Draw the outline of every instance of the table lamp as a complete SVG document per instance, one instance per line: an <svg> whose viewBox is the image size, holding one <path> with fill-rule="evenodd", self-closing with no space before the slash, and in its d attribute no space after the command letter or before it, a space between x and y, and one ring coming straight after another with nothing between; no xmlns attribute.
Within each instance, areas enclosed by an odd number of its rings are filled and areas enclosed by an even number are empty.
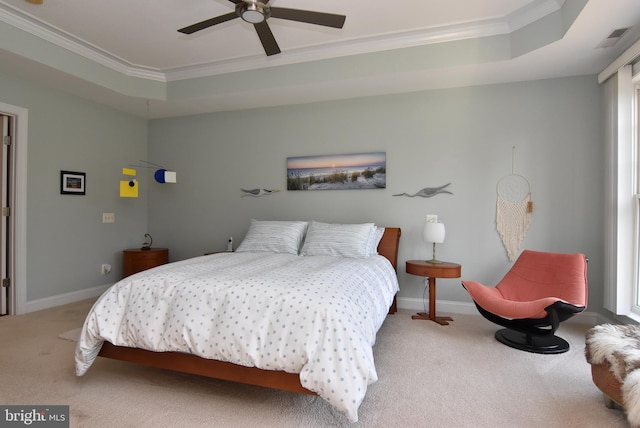
<svg viewBox="0 0 640 428"><path fill-rule="evenodd" d="M440 263L442 262L436 259L436 243L443 243L445 236L445 227L443 223L433 222L426 222L425 224L423 236L425 241L433 243L433 257L431 260L427 260L427 262L432 263Z"/></svg>

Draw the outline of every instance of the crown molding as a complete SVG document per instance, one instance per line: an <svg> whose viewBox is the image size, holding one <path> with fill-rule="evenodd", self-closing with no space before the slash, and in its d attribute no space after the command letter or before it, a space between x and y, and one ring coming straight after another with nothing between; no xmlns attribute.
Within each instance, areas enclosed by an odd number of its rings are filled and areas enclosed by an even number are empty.
<svg viewBox="0 0 640 428"><path fill-rule="evenodd" d="M100 48L70 34L61 29L44 22L5 3L0 3L0 21L4 22L27 33L60 47L98 64L102 65L127 76L136 77L151 80L165 82L166 77L164 72L132 64Z"/></svg>
<svg viewBox="0 0 640 428"><path fill-rule="evenodd" d="M561 9L566 0L540 0L531 3L515 11L507 16L506 20L509 26L510 32L516 31Z"/></svg>
<svg viewBox="0 0 640 428"><path fill-rule="evenodd" d="M354 55L469 39L508 34L558 10L563 6L566 0L536 0L507 16L445 26L428 28L407 32L380 35L372 38L350 40L330 45L316 46L284 52L277 56L266 57L262 55L168 69L156 69L133 64L117 56L5 3L0 2L0 20L27 33L60 47L89 60L127 76L161 82L177 81L269 67L280 66Z"/></svg>

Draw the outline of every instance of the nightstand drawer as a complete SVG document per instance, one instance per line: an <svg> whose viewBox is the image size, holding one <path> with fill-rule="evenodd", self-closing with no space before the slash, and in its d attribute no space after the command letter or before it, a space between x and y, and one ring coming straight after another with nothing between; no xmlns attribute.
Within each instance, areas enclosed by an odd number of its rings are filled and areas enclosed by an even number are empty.
<svg viewBox="0 0 640 428"><path fill-rule="evenodd" d="M131 249L123 250L123 274L125 277L141 271L165 264L169 261L167 248L153 248L149 250Z"/></svg>

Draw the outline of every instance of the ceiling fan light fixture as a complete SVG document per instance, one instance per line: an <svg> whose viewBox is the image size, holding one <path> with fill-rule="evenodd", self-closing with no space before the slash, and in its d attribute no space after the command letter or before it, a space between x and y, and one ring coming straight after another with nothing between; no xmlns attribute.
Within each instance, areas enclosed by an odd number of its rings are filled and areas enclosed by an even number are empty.
<svg viewBox="0 0 640 428"><path fill-rule="evenodd" d="M244 4L239 4L239 9L238 13L242 19L246 22L253 24L257 24L262 22L266 20L270 15L270 11L269 7L261 3L256 1L257 2L244 2Z"/></svg>

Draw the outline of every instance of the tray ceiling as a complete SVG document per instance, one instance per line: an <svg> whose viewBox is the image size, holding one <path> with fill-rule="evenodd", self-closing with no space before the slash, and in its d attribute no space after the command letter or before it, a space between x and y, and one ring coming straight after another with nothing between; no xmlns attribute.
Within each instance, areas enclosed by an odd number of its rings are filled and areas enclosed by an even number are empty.
<svg viewBox="0 0 640 428"><path fill-rule="evenodd" d="M436 0L375 2L360 0L272 0L270 5L347 15L343 29L337 29L273 18L267 21L283 53L267 57L252 25L238 18L190 35L180 34L176 29L233 11L234 3L227 0L112 0L105 2L82 0L45 0L39 5L23 0L0 0L0 63L0 69L52 84L60 88L145 117L162 117L205 112L307 102L426 89L597 73L638 38L640 11L636 0ZM613 30L630 28L613 46L598 47Z"/></svg>

